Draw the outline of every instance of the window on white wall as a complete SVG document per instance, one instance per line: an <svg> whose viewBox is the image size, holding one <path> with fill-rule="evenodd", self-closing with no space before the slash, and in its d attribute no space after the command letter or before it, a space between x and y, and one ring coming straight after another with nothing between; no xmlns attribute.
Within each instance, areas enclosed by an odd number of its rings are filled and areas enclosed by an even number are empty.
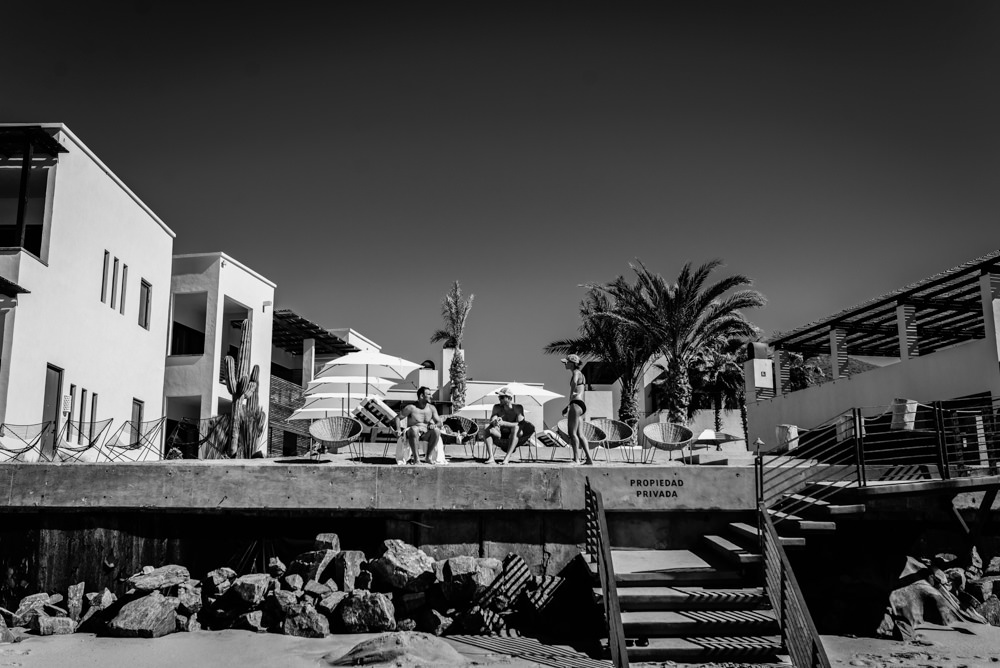
<svg viewBox="0 0 1000 668"><path fill-rule="evenodd" d="M72 443L73 435L73 427L72 423L74 414L76 409L76 384L70 384L70 400L69 423L66 429L67 439Z"/></svg>
<svg viewBox="0 0 1000 668"><path fill-rule="evenodd" d="M90 415L91 419L88 436L90 441L92 442L94 438L95 424L97 417L98 394L96 392L92 394L91 401Z"/></svg>
<svg viewBox="0 0 1000 668"><path fill-rule="evenodd" d="M148 330L150 327L150 320L152 291L151 284L144 280L141 280L140 286L138 318L138 324L142 327Z"/></svg>
<svg viewBox="0 0 1000 668"><path fill-rule="evenodd" d="M115 309L117 304L117 294L119 271L119 260L117 257L114 258L113 267L111 293L110 305L112 309Z"/></svg>
<svg viewBox="0 0 1000 668"><path fill-rule="evenodd" d="M128 264L123 264L121 285L120 306L119 311L123 316L125 312L125 306L128 271Z"/></svg>
<svg viewBox="0 0 1000 668"><path fill-rule="evenodd" d="M87 409L88 391L85 389L81 389L81 396L78 431L82 434L84 429L84 424L87 418Z"/></svg>
<svg viewBox="0 0 1000 668"><path fill-rule="evenodd" d="M101 293L101 300L103 304L107 302L108 281L110 266L110 253L106 249L104 252L102 284Z"/></svg>

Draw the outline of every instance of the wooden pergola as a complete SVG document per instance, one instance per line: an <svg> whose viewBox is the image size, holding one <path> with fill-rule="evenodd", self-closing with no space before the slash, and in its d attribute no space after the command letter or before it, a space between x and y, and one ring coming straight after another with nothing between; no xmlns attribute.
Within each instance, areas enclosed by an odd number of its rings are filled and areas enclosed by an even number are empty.
<svg viewBox="0 0 1000 668"><path fill-rule="evenodd" d="M1000 264L1000 250L989 254L840 312L816 322L772 337L768 342L774 349L775 379L784 386L789 376L785 353L796 352L805 356L830 355L834 378L844 374L848 355L907 359L930 354L966 341L986 338L987 331L984 315L987 309L983 299L1000 297L1000 276L993 273Z"/></svg>
<svg viewBox="0 0 1000 668"><path fill-rule="evenodd" d="M303 342L311 338L315 343L315 354L339 356L358 351L358 348L316 324L288 309L281 309L274 312L273 316L272 339L272 345L280 348L292 355L303 355Z"/></svg>

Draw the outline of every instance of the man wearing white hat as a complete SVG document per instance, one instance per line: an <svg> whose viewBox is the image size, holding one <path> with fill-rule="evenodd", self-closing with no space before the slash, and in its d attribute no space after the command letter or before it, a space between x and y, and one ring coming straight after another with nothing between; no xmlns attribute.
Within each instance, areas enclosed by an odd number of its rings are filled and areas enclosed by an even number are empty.
<svg viewBox="0 0 1000 668"><path fill-rule="evenodd" d="M499 441L502 447L507 444L506 454L500 464L507 464L514 451L525 444L535 432L535 428L533 424L525 420L523 409L520 405L513 404L513 394L508 388L501 388L498 392L500 403L494 406L489 424L484 438L487 448L485 464L494 465L494 442Z"/></svg>

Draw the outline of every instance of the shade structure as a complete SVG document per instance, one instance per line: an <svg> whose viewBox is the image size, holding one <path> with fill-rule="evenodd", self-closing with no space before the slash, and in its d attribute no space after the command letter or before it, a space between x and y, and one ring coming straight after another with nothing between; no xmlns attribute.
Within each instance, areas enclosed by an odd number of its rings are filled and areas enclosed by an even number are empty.
<svg viewBox="0 0 1000 668"><path fill-rule="evenodd" d="M488 393L473 403L473 405L481 403L498 403L497 397L500 391L505 389L515 396L515 401L520 397L531 397L537 404L542 405L550 400L563 397L563 395L546 390L543 388L516 382L511 382Z"/></svg>
<svg viewBox="0 0 1000 668"><path fill-rule="evenodd" d="M399 357L373 351L360 351L355 353L350 353L325 364L316 375L316 379L342 377L348 376L370 378L374 377L399 381L404 379L410 372L422 366Z"/></svg>

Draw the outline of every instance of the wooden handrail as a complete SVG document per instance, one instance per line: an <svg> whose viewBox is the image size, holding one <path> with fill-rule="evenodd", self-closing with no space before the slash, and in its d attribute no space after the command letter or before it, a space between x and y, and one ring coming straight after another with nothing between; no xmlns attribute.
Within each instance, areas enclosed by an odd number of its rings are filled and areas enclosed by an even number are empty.
<svg viewBox="0 0 1000 668"><path fill-rule="evenodd" d="M782 636L795 668L831 668L830 662L809 611L777 532L764 504L758 503L758 512L761 529L762 554L764 558L765 588L781 630Z"/></svg>
<svg viewBox="0 0 1000 668"><path fill-rule="evenodd" d="M597 527L597 568L601 585L605 614L608 624L609 649L614 668L629 668L629 662L613 565L609 540L609 534L603 498L600 492L594 489L586 478L586 493L592 498L592 510Z"/></svg>

